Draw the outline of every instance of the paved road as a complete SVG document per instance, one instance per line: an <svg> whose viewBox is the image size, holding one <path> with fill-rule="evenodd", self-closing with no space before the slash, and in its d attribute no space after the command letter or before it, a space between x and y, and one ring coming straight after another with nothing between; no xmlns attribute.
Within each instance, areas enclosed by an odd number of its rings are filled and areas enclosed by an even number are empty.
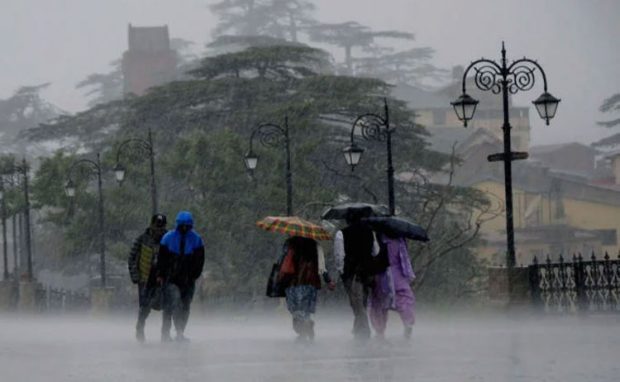
<svg viewBox="0 0 620 382"><path fill-rule="evenodd" d="M310 381L315 382L356 381L440 381L452 382L551 381L571 382L620 380L620 341L619 318L615 316L586 318L562 317L553 319L466 317L456 314L449 316L423 316L418 319L412 343L399 338L401 327L398 321L392 321L388 345L372 341L365 346L360 346L350 339L347 316L341 318L328 314L317 317L317 341L312 345L294 344L288 318L282 315L252 319L232 316L205 318L191 317L188 334L193 340L188 344L160 344L158 338L159 316L152 317L147 327L147 344L139 345L133 339L133 320L129 317L98 318L90 316L40 317L0 316L0 381L81 381L271 381Z"/></svg>

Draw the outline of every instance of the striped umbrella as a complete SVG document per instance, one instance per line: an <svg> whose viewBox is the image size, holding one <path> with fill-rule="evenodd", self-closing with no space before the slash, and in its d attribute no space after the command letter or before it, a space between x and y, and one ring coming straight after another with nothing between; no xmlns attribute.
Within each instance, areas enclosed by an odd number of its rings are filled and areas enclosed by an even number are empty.
<svg viewBox="0 0 620 382"><path fill-rule="evenodd" d="M330 240L331 236L327 230L320 226L295 216L268 216L256 222L257 226L267 231L282 233L291 236L298 236L318 240Z"/></svg>

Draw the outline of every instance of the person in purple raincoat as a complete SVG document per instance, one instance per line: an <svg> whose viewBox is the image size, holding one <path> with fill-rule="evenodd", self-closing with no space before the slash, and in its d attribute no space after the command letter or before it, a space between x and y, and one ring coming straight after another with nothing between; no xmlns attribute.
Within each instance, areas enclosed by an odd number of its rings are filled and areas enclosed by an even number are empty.
<svg viewBox="0 0 620 382"><path fill-rule="evenodd" d="M386 271L375 276L374 284L369 297L369 317L378 339L384 339L389 310L395 310L399 313L404 326L404 337L410 339L412 332L412 327L415 321L414 311L415 305L415 298L410 285L415 278L409 256L405 239L401 237L396 238L383 234L379 234L381 251L387 251L389 266Z"/></svg>

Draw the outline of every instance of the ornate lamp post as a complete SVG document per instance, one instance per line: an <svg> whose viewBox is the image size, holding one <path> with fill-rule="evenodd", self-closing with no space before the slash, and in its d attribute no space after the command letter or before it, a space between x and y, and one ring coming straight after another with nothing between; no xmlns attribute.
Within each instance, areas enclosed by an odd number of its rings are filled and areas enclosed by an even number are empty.
<svg viewBox="0 0 620 382"><path fill-rule="evenodd" d="M542 77L544 92L540 97L533 102L541 118L545 120L547 125L554 116L560 100L548 93L546 75L542 68L536 61L526 58L519 59L508 65L506 58L506 50L502 42L501 59L500 63L484 58L474 61L468 66L463 75L462 86L463 94L452 104L458 117L463 122L465 127L473 117L478 101L467 94L466 89L466 81L468 73L473 69L475 71L474 82L477 88L483 91L490 91L496 94L502 94L503 104L503 137L504 149L503 153L489 155L488 161L503 161L505 173L506 225L507 237L507 266L510 270L516 264L515 254L513 213L512 178L512 161L527 158L527 153L512 152L509 116L509 94L514 94L532 89L535 83L535 76L537 69Z"/></svg>
<svg viewBox="0 0 620 382"><path fill-rule="evenodd" d="M30 212L29 185L28 179L29 167L25 157L20 164L13 163L8 170L8 175L20 174L22 178L21 184L24 197L24 203L23 216L25 225L24 230L26 248L27 266L27 277L28 281L32 281L33 277L32 250ZM6 230L6 216L5 183L10 183L15 186L18 184L18 181L11 176L8 180L0 176L0 189L2 194L0 207L2 216L3 244L3 262L5 266L5 272L4 277L7 278L7 268L8 260ZM16 226L15 215L13 216L14 266L14 271L17 273Z"/></svg>
<svg viewBox="0 0 620 382"><path fill-rule="evenodd" d="M7 191L8 191L7 186L14 187L19 187L19 180L15 178L14 173L17 170L14 166L9 173L0 174L0 183L2 194L1 201L2 205L0 208L2 208L4 218L4 222L6 225L7 213L6 211L7 207L6 203ZM17 233L18 229L17 224L17 217L20 212L15 210L15 205L11 210L11 218L12 226L11 230L13 243L12 247L13 259L13 277L18 278L18 240ZM3 239L4 243L7 243L6 237L3 230ZM6 249L4 248L6 253Z"/></svg>
<svg viewBox="0 0 620 382"><path fill-rule="evenodd" d="M347 164L351 167L352 172L361 159L364 149L355 143L355 130L358 125L360 127L362 137L367 140L386 141L387 151L387 166L388 188L389 207L390 215L395 215L394 175L391 138L392 134L396 129L390 126L389 111L387 101L384 97L384 116L373 113L369 113L358 116L352 124L351 135L351 145L343 149L343 153Z"/></svg>
<svg viewBox="0 0 620 382"><path fill-rule="evenodd" d="M283 126L270 123L259 124L252 132L249 143L249 149L244 158L244 162L247 169L252 173L257 166L259 157L253 151L253 140L257 134L260 142L264 147L284 147L286 154L286 171L287 203L287 215L292 217L293 192L292 179L290 145L288 122L288 117L285 117Z"/></svg>
<svg viewBox="0 0 620 382"><path fill-rule="evenodd" d="M66 195L71 198L75 197L76 193L76 188L72 176L75 169L81 167L88 170L88 176L97 176L98 196L98 215L99 225L100 267L100 271L102 287L106 286L105 250L105 237L104 214L103 202L102 181L102 173L99 153L97 153L96 160L82 159L73 162L68 172L68 180L65 187Z"/></svg>
<svg viewBox="0 0 620 382"><path fill-rule="evenodd" d="M151 130L149 128L148 132L147 139L135 138L131 138L124 141L118 146L116 165L114 168L115 178L121 184L125 177L126 171L125 167L121 164L120 158L124 148L133 145L138 152L143 155L148 155L150 163L150 172L151 182L150 186L151 190L152 208L152 214L158 213L157 191L156 187L155 166L154 156L155 156Z"/></svg>
<svg viewBox="0 0 620 382"><path fill-rule="evenodd" d="M3 280L8 280L9 276L8 267L8 251L7 242L6 219L6 205L4 191L4 179L0 176L0 212L2 223L2 228L3 250Z"/></svg>

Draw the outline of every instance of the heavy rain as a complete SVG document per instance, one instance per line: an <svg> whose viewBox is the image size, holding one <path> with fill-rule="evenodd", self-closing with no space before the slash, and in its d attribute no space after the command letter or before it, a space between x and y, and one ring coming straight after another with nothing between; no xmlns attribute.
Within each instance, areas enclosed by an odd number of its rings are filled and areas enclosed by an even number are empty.
<svg viewBox="0 0 620 382"><path fill-rule="evenodd" d="M79 0L4 0L0 17L2 52L0 86L0 381L598 381L618 381L620 341L620 132L619 2L612 0L505 0L176 0L89 1Z"/></svg>

